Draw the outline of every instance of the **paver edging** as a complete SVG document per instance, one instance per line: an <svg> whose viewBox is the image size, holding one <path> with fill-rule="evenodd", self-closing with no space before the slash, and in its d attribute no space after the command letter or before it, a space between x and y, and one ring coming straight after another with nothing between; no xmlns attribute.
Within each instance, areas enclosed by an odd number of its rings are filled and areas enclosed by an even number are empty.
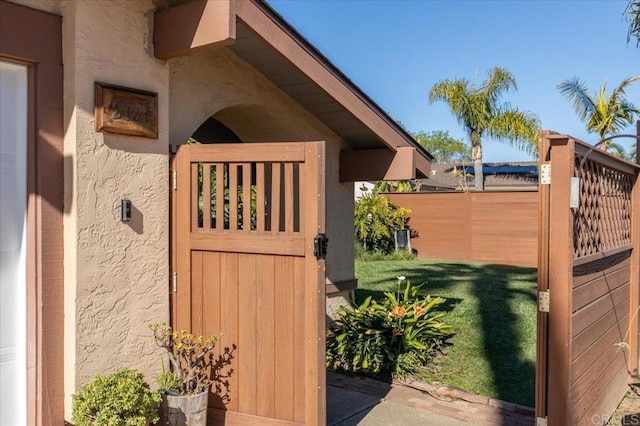
<svg viewBox="0 0 640 426"><path fill-rule="evenodd" d="M535 412L534 408L471 393L459 388L441 385L437 383L429 383L417 380L409 379L402 380L398 379L392 379L392 385L406 386L421 391L426 392L438 399L446 399L446 398L463 400L472 403L495 407L507 411L511 411L527 415L535 416Z"/></svg>

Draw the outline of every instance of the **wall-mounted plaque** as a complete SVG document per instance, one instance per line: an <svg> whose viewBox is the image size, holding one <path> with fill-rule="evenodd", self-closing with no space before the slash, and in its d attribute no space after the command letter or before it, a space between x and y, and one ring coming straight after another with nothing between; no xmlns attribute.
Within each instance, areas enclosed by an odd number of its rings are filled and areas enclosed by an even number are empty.
<svg viewBox="0 0 640 426"><path fill-rule="evenodd" d="M157 93L96 82L95 87L95 108L96 130L124 134L142 136L152 138L158 138Z"/></svg>

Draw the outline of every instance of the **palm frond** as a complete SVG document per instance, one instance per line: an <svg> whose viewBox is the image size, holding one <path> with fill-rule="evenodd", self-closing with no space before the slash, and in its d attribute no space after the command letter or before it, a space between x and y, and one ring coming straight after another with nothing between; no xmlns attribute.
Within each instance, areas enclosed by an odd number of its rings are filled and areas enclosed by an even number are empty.
<svg viewBox="0 0 640 426"><path fill-rule="evenodd" d="M631 154L626 152L625 148L619 144L612 141L610 141L607 145L608 150L611 150L612 155L623 159L629 161L631 161Z"/></svg>
<svg viewBox="0 0 640 426"><path fill-rule="evenodd" d="M517 109L505 109L492 118L487 129L487 135L497 139L507 141L511 146L531 154L537 153L540 128L540 121L537 116L529 112L518 111Z"/></svg>
<svg viewBox="0 0 640 426"><path fill-rule="evenodd" d="M467 79L460 79L456 80L443 80L435 84L432 88L429 94L430 103L438 101L446 102L449 106L450 110L460 124L467 129L476 126L474 111L475 107L473 97L473 89Z"/></svg>
<svg viewBox="0 0 640 426"><path fill-rule="evenodd" d="M636 37L636 46L640 48L640 0L630 0L625 10L625 15L629 24L629 29L627 35L627 42L628 44L632 37Z"/></svg>
<svg viewBox="0 0 640 426"><path fill-rule="evenodd" d="M587 121L589 117L593 114L596 109L596 100L591 97L588 93L588 89L585 83L580 81L576 76L572 79L563 81L556 86L560 91L562 95L566 97L569 101L573 102L574 108L576 112L582 121Z"/></svg>
<svg viewBox="0 0 640 426"><path fill-rule="evenodd" d="M517 90L517 84L515 78L508 70L499 67L495 67L489 71L487 81L485 81L478 91L478 92L487 102L492 107L496 105L503 92L507 92L511 89Z"/></svg>
<svg viewBox="0 0 640 426"><path fill-rule="evenodd" d="M622 95L623 98L627 98L626 97L625 89L631 84L636 81L640 80L640 75L638 75L626 79L621 82L612 93L612 99L616 99Z"/></svg>

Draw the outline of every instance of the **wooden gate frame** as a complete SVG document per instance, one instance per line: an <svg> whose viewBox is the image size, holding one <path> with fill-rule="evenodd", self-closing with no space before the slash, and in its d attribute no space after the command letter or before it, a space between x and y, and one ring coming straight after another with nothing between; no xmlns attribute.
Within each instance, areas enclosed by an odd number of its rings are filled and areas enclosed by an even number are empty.
<svg viewBox="0 0 640 426"><path fill-rule="evenodd" d="M294 143L255 143L203 145L182 145L170 161L170 216L171 230L170 235L171 259L170 308L171 323L175 325L178 305L186 302L175 291L176 272L180 269L182 275L190 276L190 260L185 257L178 257L178 253L184 252L189 246L184 236L191 236L190 224L192 219L188 209L178 209L178 205L189 205L192 191L180 191L174 196L178 184L183 185L190 180L192 157L204 158L215 163L236 162L259 162L282 161L290 155L293 162L296 156L303 155L305 166L317 171L317 180L305 179L300 190L301 199L316 196L317 200L309 204L316 207L299 212L305 217L303 222L304 232L305 283L316 282L315 289L305 285L304 297L305 334L305 368L304 375L305 425L324 425L326 421L325 325L325 258L316 259L314 241L316 234L325 234L325 142L296 142ZM214 147L219 151L214 157L207 152L209 147ZM243 419L250 423L257 420Z"/></svg>
<svg viewBox="0 0 640 426"><path fill-rule="evenodd" d="M538 284L539 306L537 318L536 390L535 401L535 413L539 424L562 425L572 424L569 395L571 388L571 330L573 269L574 261L573 236L573 219L570 207L571 191L570 182L574 172L577 141L568 136L544 131L541 137L539 171L543 164L549 165L553 187L541 183L539 189L540 198ZM638 320L637 310L640 305L640 174L636 168L635 180L631 194L631 242L633 246L630 257L629 314L628 362L629 382L637 382L639 357ZM549 311L553 312L553 317L540 309L540 294L548 291L551 286L553 290L549 299ZM640 166L640 151L636 160ZM640 135L640 122L638 122L638 135ZM584 144L579 149L584 152ZM550 153L553 148L553 160Z"/></svg>

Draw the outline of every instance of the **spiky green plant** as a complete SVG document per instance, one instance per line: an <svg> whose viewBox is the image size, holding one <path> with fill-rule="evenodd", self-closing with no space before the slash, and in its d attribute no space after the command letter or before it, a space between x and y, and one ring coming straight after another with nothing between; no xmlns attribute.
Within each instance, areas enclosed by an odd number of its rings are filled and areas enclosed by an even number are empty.
<svg viewBox="0 0 640 426"><path fill-rule="evenodd" d="M427 365L446 339L451 336L451 327L442 321L445 313L435 311L437 307L445 302L444 298L427 296L418 297L418 287L412 285L407 281L404 289L400 288L406 277L398 277L397 292L385 292L383 300L377 301L369 297L359 306L354 304L348 308L343 307L338 310L338 319L331 324L327 336L327 366L331 368L377 374L389 373L396 376L403 376L414 373L421 367Z"/></svg>

